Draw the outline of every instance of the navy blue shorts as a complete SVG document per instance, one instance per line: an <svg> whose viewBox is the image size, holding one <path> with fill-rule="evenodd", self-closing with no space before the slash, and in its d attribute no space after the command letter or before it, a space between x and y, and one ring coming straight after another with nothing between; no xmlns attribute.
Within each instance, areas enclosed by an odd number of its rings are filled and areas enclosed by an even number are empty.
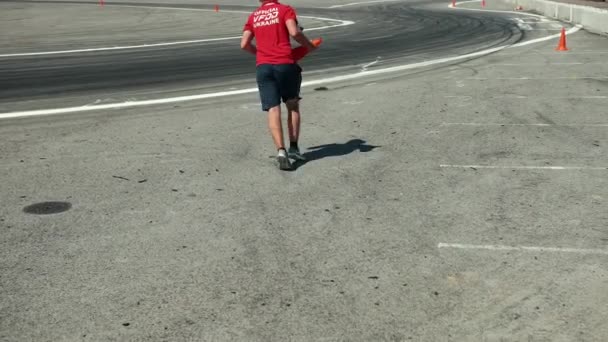
<svg viewBox="0 0 608 342"><path fill-rule="evenodd" d="M276 65L266 64L262 64L256 67L256 77L263 111L268 111L269 109L281 105L281 100L284 102L295 99L300 100L300 90L302 79L300 66L296 64L280 64Z"/></svg>

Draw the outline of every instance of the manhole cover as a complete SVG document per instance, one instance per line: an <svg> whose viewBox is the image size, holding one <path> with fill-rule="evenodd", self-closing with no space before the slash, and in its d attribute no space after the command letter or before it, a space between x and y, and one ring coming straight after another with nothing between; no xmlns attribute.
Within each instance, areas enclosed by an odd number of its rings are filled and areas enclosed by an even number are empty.
<svg viewBox="0 0 608 342"><path fill-rule="evenodd" d="M42 203L37 203L27 206L22 210L26 213L40 215L52 214L64 212L71 208L71 203L67 202L40 202Z"/></svg>

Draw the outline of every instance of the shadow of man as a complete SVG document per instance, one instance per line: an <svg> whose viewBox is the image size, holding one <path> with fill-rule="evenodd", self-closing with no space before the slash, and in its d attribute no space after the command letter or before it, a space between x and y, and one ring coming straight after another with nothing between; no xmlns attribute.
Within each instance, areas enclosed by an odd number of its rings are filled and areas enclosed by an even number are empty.
<svg viewBox="0 0 608 342"><path fill-rule="evenodd" d="M309 162L328 157L337 157L346 155L356 151L365 152L369 152L376 148L381 147L381 146L368 145L365 140L359 139L352 139L343 144L335 143L315 146L308 148L307 152L303 153L303 156L307 159L304 161L296 161L293 165L295 169Z"/></svg>

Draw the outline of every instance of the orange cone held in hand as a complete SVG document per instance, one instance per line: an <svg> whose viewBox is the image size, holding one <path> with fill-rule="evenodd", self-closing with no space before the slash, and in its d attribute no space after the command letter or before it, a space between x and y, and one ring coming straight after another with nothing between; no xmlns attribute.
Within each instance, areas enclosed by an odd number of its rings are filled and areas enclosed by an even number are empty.
<svg viewBox="0 0 608 342"><path fill-rule="evenodd" d="M566 45L566 37L565 28L562 27L560 40L557 49L556 47L556 51L568 51L568 49Z"/></svg>
<svg viewBox="0 0 608 342"><path fill-rule="evenodd" d="M293 59L297 62L298 61L304 57L309 53L309 50L304 46L300 46L293 49L292 50L292 55ZM312 45L316 47L320 46L322 42L322 38L316 38L312 40L311 41Z"/></svg>

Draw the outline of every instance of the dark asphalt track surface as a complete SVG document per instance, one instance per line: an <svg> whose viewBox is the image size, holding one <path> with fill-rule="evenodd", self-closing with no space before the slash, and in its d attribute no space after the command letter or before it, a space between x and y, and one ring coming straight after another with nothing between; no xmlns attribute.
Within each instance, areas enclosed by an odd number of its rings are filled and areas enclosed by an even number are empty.
<svg viewBox="0 0 608 342"><path fill-rule="evenodd" d="M107 92L147 91L157 95L191 89L199 90L228 83L251 82L254 76L253 58L239 49L237 40L145 49L102 51L74 54L0 58L0 103L66 96L75 97ZM491 13L461 12L447 8L445 0L433 3L377 4L370 6L329 9L297 7L299 15L313 16L356 21L353 25L311 32L310 37L321 36L326 40L322 48L303 62L305 72L329 69L353 72L360 69L361 65L381 59L374 67L390 65L399 62L411 62L466 53L522 40L524 35L506 15ZM209 8L210 5L183 5L168 2L165 6L192 8ZM251 11L252 7L222 6L223 9ZM110 5L162 6L158 4L122 3ZM83 2L73 1L56 1L57 6Z"/></svg>
<svg viewBox="0 0 608 342"><path fill-rule="evenodd" d="M569 53L554 51L559 37L481 57L396 73L361 77L355 82L325 82L327 92L304 88L302 148L309 160L292 172L280 172L271 157L275 152L255 90L239 96L30 117L0 118L0 341L604 341L608 335L608 272L606 252L608 241L608 137L606 107L608 100L608 39L581 31L568 37ZM238 40L212 44L41 57L0 59L0 112L61 108L92 103L224 91L234 87L253 87L253 58L238 49ZM355 72L380 57L368 70L456 55L558 33L559 23L545 22L521 33L508 15L448 9L448 0L423 4L394 4L326 9L297 7L301 14L353 20L355 25L315 32L326 39L322 49L304 60L307 81ZM44 5L21 17L0 9L0 31L42 37L39 45L20 38L0 45L14 50L64 44L57 32L76 32L65 44L70 48L129 43L138 33L120 36L135 15L165 16L163 11L135 10L121 16L107 3L105 20L94 23L109 30L96 41L76 24L101 12L94 0L87 6ZM159 26L142 39L186 38L182 23L147 21L140 28ZM33 216L31 206L43 202L67 202L62 213ZM83 8L82 16L56 30L40 31L67 16L62 10L78 13ZM331 6L323 0L289 0L319 6ZM198 14L174 11L166 16L197 18ZM38 19L41 11L49 11L49 20ZM488 0L488 9L505 9ZM332 4L356 0L330 0Z"/></svg>

